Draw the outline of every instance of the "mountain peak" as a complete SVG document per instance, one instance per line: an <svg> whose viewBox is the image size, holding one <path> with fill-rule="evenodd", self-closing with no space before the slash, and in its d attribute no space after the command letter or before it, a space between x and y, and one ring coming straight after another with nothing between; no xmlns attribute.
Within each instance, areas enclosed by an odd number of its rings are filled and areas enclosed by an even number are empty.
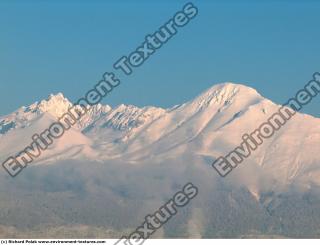
<svg viewBox="0 0 320 245"><path fill-rule="evenodd" d="M223 105L229 104L236 99L239 101L254 101L259 100L263 98L256 90L250 87L243 85L230 82L223 83L217 84L211 87L186 105L191 105L196 107L200 109L201 108L206 107L212 104L219 104Z"/></svg>
<svg viewBox="0 0 320 245"><path fill-rule="evenodd" d="M63 93L60 92L56 94L50 94L47 100L48 100L55 99L53 100L61 99L65 99L65 95L64 97Z"/></svg>
<svg viewBox="0 0 320 245"><path fill-rule="evenodd" d="M232 97L236 94L238 93L250 95L253 95L261 97L261 95L254 89L248 86L231 82L226 82L224 83L216 84L203 93L204 94L224 95L224 97Z"/></svg>
<svg viewBox="0 0 320 245"><path fill-rule="evenodd" d="M31 105L33 106L31 107L37 107L35 108L41 111L39 112L48 112L51 114L56 117L60 117L62 115L67 112L67 111L72 105L72 104L67 98L66 99L62 93L59 93L55 94L50 94L48 98L39 102L39 103Z"/></svg>

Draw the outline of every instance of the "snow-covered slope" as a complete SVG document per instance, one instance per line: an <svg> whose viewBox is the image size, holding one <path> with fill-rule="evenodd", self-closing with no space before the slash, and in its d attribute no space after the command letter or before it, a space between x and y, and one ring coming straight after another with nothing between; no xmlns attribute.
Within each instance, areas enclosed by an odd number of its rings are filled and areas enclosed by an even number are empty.
<svg viewBox="0 0 320 245"><path fill-rule="evenodd" d="M216 158L227 153L240 144L242 135L253 131L280 107L262 96L256 90L239 84L229 83L223 83L212 87L194 99L186 103L167 109L152 107L139 108L131 105L121 105L113 109L107 105L98 105L91 107L88 113L70 130L36 161L53 163L58 159L81 159L85 157L93 160L124 159L136 164L151 159L168 159L190 154L212 161ZM317 150L320 139L320 119L307 115L297 113L272 139L266 140L262 146L248 159L247 168L239 168L238 174L253 168L258 168L287 184L299 179L307 186L312 182L319 184L320 170L320 155ZM1 160L20 151L31 142L31 136L35 133L39 133L68 110L72 104L60 93L56 95L50 95L48 99L19 109L10 115L0 117L0 144Z"/></svg>
<svg viewBox="0 0 320 245"><path fill-rule="evenodd" d="M319 237L320 209L319 189L320 181L320 119L298 113L283 127L268 139L226 178L222 179L210 165L215 159L228 153L241 143L243 134L253 132L280 107L259 94L256 90L239 84L225 83L213 86L193 100L169 109L123 105L113 108L107 105L90 106L88 113L59 139L21 174L13 182L4 171L0 175L0 192L1 198L0 227L11 225L23 230L43 228L47 232L49 227L56 229L74 224L87 225L93 231L102 225L104 231L110 229L117 234L135 227L146 216L146 210L155 210L183 183L190 181L200 188L199 197L188 207L188 212L181 212L162 230L163 237L172 237L172 231L178 231L174 236L205 237L251 237L260 236ZM5 160L8 156L17 154L31 143L31 135L40 133L67 111L72 104L60 93L26 107L22 107L9 115L0 117L0 161Z"/></svg>

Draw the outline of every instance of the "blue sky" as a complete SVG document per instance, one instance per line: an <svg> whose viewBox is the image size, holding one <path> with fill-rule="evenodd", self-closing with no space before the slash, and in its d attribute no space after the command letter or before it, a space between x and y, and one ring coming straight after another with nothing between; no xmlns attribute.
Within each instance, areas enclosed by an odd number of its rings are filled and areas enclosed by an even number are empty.
<svg viewBox="0 0 320 245"><path fill-rule="evenodd" d="M320 3L315 1L244 1L192 1L199 9L198 16L187 25L179 30L178 34L159 50L130 76L120 76L122 84L102 101L106 104L115 105L122 103L141 106L150 105L169 107L189 100L216 83L231 81L248 85L255 88L264 96L278 103L283 103L307 83L315 71L319 71L320 41L319 23ZM7 1L1 0L0 8L0 116L13 111L19 107L47 97L51 93L63 92L70 100L75 101L96 83L104 72L115 70L111 67L115 61L133 51L143 42L146 35L154 32L182 8L187 1L51 1ZM320 118L320 99L316 98L304 111Z"/></svg>

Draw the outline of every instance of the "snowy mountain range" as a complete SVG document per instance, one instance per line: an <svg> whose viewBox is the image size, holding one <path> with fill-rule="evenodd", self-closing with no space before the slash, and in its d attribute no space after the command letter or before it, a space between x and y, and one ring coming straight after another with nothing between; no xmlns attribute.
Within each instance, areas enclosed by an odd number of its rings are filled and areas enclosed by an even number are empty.
<svg viewBox="0 0 320 245"><path fill-rule="evenodd" d="M144 183L148 186L154 186L153 180L139 174L131 169L153 169L145 171L153 176L158 171L154 180L161 182L161 186L166 186L173 181L182 180L181 176L186 176L195 183L199 181L204 185L203 189L209 191L210 185L219 186L228 194L222 197L230 206L238 210L241 202L232 193L232 186L241 187L241 198L246 197L245 203L254 206L253 216L260 211L261 221L254 221L247 230L236 232L233 236L252 235L251 230L258 224L267 226L267 231L259 229L258 234L268 234L300 236L287 230L285 226L291 222L287 220L285 214L278 215L273 221L271 209L284 203L281 194L290 192L310 193L318 190L320 183L320 119L304 114L298 113L280 130L270 139L265 141L260 148L225 180L220 178L210 164L218 157L226 154L240 143L242 135L256 129L274 113L279 109L278 105L260 95L256 90L239 84L224 83L213 86L189 102L166 109L149 106L141 108L131 105L120 105L114 108L100 104L90 107L89 111L76 125L57 141L30 166L25 176L35 175L35 171L41 171L45 168L61 169L66 162L77 162L92 175L96 176L92 169L88 170L85 162L92 164L102 164L106 163L119 179L123 178L118 171L122 163L133 172L125 169L128 180L121 184L126 186L122 191L129 195L131 188L128 183L137 188L146 189L130 179L131 174L148 179ZM22 107L8 115L0 117L0 160L3 161L11 155L15 155L29 144L34 133L40 133L67 111L73 104L60 93L38 102ZM205 217L204 208L193 209L194 223L189 217L187 223L190 237L219 237L223 232L218 233L202 228L210 223ZM120 165L111 169L110 162ZM151 200L151 194L145 194L144 198ZM125 206L119 198L116 205ZM180 175L179 179L172 175L168 171ZM320 224L311 236L320 231ZM165 236L170 237L170 232L164 231ZM148 188L144 193L152 193ZM156 178L164 178L163 182ZM215 195L220 192L215 189ZM164 183L168 177L168 184Z"/></svg>
<svg viewBox="0 0 320 245"><path fill-rule="evenodd" d="M279 108L279 106L264 98L254 89L238 84L226 83L214 86L189 102L167 109L152 107L145 107L141 108L131 105L120 105L114 108L99 104L91 107L86 115L65 135L52 146L37 162L50 162L63 159L88 158L92 160L99 160L123 158L137 164L145 159L174 157L178 155L182 155L186 152L213 159L226 153L240 142L242 135L255 129ZM271 171L283 180L290 181L295 178L301 178L316 174L313 164L319 162L318 145L320 141L320 119L307 115L299 114L272 139L264 144L262 148L252 159L258 166ZM19 109L11 114L0 117L0 144L1 160L5 159L8 155L17 153L30 143L32 135L43 130L65 113L73 104L60 93L56 95L50 95L47 99ZM318 183L319 179L313 179Z"/></svg>

